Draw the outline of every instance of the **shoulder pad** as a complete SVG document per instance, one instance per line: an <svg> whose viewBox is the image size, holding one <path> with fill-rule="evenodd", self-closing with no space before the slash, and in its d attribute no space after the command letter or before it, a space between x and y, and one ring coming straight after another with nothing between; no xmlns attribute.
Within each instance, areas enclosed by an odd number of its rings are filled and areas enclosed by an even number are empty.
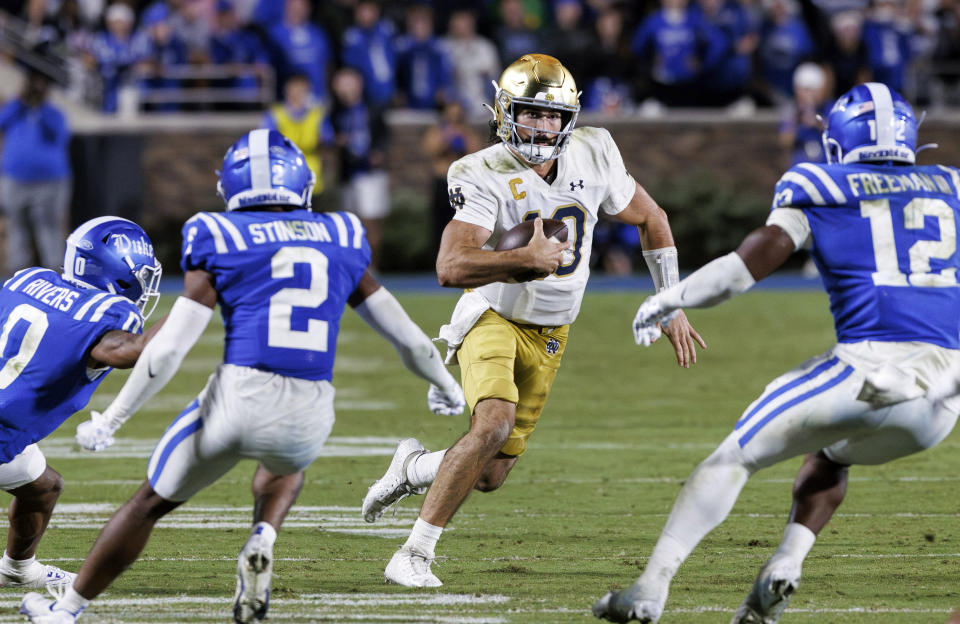
<svg viewBox="0 0 960 624"><path fill-rule="evenodd" d="M833 205L845 205L849 200L843 192L838 179L842 180L837 169L838 165L825 165L810 163L801 163L792 167L782 175L775 188L775 193L772 208L791 207L797 208Z"/></svg>
<svg viewBox="0 0 960 624"><path fill-rule="evenodd" d="M76 311L73 316L74 320L83 320L88 322L102 324L111 329L121 329L135 333L139 333L142 327L143 320L135 303L125 297L102 292L98 292L89 297Z"/></svg>
<svg viewBox="0 0 960 624"><path fill-rule="evenodd" d="M184 253L192 246L196 248L206 239L216 253L226 253L236 250L241 251L247 249L247 245L239 229L228 217L226 213L210 212L200 212L195 215L184 224L182 231L184 242Z"/></svg>
<svg viewBox="0 0 960 624"><path fill-rule="evenodd" d="M353 213L345 211L337 211L335 212L326 213L333 223L334 229L334 241L338 243L341 247L351 247L355 249L361 249L363 246L365 231L359 218Z"/></svg>

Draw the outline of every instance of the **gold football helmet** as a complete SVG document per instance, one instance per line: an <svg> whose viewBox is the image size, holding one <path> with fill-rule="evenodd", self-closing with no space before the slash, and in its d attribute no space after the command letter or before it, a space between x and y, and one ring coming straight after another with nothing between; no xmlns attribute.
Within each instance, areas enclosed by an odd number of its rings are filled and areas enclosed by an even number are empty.
<svg viewBox="0 0 960 624"><path fill-rule="evenodd" d="M580 107L578 91L573 76L556 58L542 54L527 54L509 65L494 84L495 96L493 111L497 136L526 161L536 165L557 158L565 148L569 137L575 126ZM534 143L535 130L542 136L544 130L516 123L517 108L530 106L560 111L563 128L557 133L556 142L550 146ZM529 139L522 139L516 131L517 126L531 130Z"/></svg>

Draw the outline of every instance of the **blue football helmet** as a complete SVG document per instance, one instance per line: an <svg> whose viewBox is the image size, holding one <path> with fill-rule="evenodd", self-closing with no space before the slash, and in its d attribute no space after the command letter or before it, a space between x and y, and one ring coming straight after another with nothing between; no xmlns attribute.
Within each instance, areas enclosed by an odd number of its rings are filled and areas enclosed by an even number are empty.
<svg viewBox="0 0 960 624"><path fill-rule="evenodd" d="M301 149L277 130L257 129L245 134L227 150L219 176L217 193L226 203L226 210L249 209L265 206L283 205L309 209L315 178L307 164Z"/></svg>
<svg viewBox="0 0 960 624"><path fill-rule="evenodd" d="M918 122L910 105L900 94L883 84L870 82L855 86L837 100L827 117L822 137L822 141L829 163L888 162L915 163Z"/></svg>
<svg viewBox="0 0 960 624"><path fill-rule="evenodd" d="M82 224L67 237L62 276L65 280L81 287L101 290L126 297L136 304L144 319L149 317L156 305L159 295L159 283L162 273L161 265L154 255L153 245L144 230L134 222L118 217L106 216L93 219Z"/></svg>

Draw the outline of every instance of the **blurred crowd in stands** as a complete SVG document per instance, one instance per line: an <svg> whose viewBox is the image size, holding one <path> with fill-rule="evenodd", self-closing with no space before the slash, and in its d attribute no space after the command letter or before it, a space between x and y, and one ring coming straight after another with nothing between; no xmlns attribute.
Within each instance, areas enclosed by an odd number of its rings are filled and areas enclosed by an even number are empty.
<svg viewBox="0 0 960 624"><path fill-rule="evenodd" d="M526 52L538 51L555 55L570 68L583 91L583 107L615 114L656 113L661 107L777 105L791 100L793 71L804 61L816 62L826 71L832 94L868 78L889 84L923 107L960 104L960 0L446 0L421 1L311 0L0 0L0 9L25 21L29 39L46 41L100 79L102 110L110 112L122 105L122 86L132 83L147 95L145 108L154 110L256 108L257 98L229 97L198 102L170 94L190 83L243 92L259 85L261 72L277 77L270 85L279 99L284 82L294 74L305 76L318 103L331 104L331 79L337 68L353 68L363 80L364 101L375 110L391 107L438 109L451 100L461 101L470 120L485 118L480 103L490 100L491 85L503 66ZM232 70L222 73L190 73L186 68L212 65Z"/></svg>
<svg viewBox="0 0 960 624"><path fill-rule="evenodd" d="M677 107L711 107L744 117L759 107L777 107L781 114L780 143L790 162L823 161L818 115L824 115L834 96L867 79L887 83L924 109L960 106L960 0L66 0L0 0L0 30L9 53L10 38L62 64L67 95L107 113L202 111L265 111L260 125L281 130L303 149L318 180L315 195L333 183L338 207L356 212L364 221L377 264L384 220L390 212L385 109L438 111L436 125L425 134L422 147L434 173L431 226L434 249L449 215L444 174L451 161L485 144L474 128L490 117L481 104L492 102L493 82L506 64L531 51L557 56L577 78L584 110L622 116L655 116ZM0 159L0 205L15 236L28 220L61 223L71 174L65 156L69 130L36 86L41 67L19 97L0 112L0 133L9 138ZM628 272L639 245L635 230L604 223L595 233L596 256L609 272ZM24 190L42 177L58 209L50 215L16 208L34 203ZM58 154L34 172L22 151ZM333 175L322 172L323 161L336 165ZM7 265L22 265L24 258L8 258Z"/></svg>

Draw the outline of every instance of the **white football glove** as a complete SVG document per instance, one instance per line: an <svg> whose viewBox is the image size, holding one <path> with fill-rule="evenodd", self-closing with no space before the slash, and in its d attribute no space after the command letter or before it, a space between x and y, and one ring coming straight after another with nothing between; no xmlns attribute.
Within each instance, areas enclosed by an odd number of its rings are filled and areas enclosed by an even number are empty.
<svg viewBox="0 0 960 624"><path fill-rule="evenodd" d="M440 415L454 416L462 413L466 404L464 393L459 385L455 383L445 391L435 385L431 384L427 397L429 409L434 413Z"/></svg>
<svg viewBox="0 0 960 624"><path fill-rule="evenodd" d="M99 412L91 410L91 419L80 423L77 427L75 438L78 444L84 449L95 452L103 450L114 444L115 440L113 436L116 430L103 415Z"/></svg>
<svg viewBox="0 0 960 624"><path fill-rule="evenodd" d="M653 296L647 298L640 306L633 322L633 331L636 344L648 347L662 335L661 326L668 327L673 318L677 315L677 309L665 314L657 296Z"/></svg>

